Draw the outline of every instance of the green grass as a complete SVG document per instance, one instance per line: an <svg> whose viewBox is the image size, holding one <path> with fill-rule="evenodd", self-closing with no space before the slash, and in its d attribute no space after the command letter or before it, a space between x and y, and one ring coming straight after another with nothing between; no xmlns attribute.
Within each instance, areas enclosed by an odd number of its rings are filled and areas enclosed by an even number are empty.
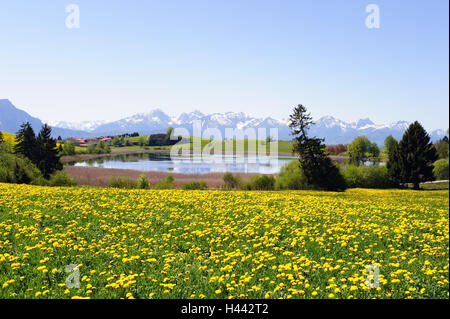
<svg viewBox="0 0 450 319"><path fill-rule="evenodd" d="M270 145L265 143L265 141L261 141L254 139L240 139L233 142L232 148L233 152L236 152L237 147L243 143L243 150L248 152L249 148L249 144L253 150L259 151L261 147L265 150L266 154L270 152ZM225 151L226 146L229 142L210 139L200 138L202 151L207 145L211 148L215 148L217 150L221 150ZM292 153L293 141L278 141L278 153ZM134 146L116 147L112 146L111 149L171 149L171 146ZM147 140L150 135L145 135L137 137L131 137L130 141L138 142L141 137L143 137ZM189 139L189 148L194 150L194 137L184 137Z"/></svg>
<svg viewBox="0 0 450 319"><path fill-rule="evenodd" d="M234 153L239 148L246 152L247 151L259 152L262 148L263 152L270 153L270 144L262 140L252 139L240 139L232 141L221 141L210 139L201 138L201 149L205 149L206 145L212 149L221 150L225 151L230 145ZM278 153L292 153L293 141L278 141ZM197 145L194 145L194 138L190 136L190 148L193 149L197 147Z"/></svg>
<svg viewBox="0 0 450 319"><path fill-rule="evenodd" d="M111 150L116 149L127 149L136 150L141 149L139 150L152 149L157 149L155 150L162 149L169 149L172 147L170 146L140 146L135 145L131 146L126 146L122 147L110 146Z"/></svg>
<svg viewBox="0 0 450 319"><path fill-rule="evenodd" d="M422 183L420 184L420 188L426 190L448 190L449 188L449 181L439 181L441 182ZM413 187L411 183L408 188L412 188Z"/></svg>

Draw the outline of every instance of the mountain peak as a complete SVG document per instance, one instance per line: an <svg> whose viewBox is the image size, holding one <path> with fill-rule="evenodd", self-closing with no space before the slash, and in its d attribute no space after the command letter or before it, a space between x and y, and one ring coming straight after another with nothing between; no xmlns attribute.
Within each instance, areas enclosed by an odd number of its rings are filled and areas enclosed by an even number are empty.
<svg viewBox="0 0 450 319"><path fill-rule="evenodd" d="M320 121L321 120L335 120L335 119L334 117L330 115L327 115L322 117L318 120Z"/></svg>
<svg viewBox="0 0 450 319"><path fill-rule="evenodd" d="M5 109L6 109L6 108L11 110L13 109L17 109L11 102L9 99L0 99L0 108Z"/></svg>
<svg viewBox="0 0 450 319"><path fill-rule="evenodd" d="M329 115L326 116L324 116L318 119L317 123L334 123L339 121L334 117Z"/></svg>
<svg viewBox="0 0 450 319"><path fill-rule="evenodd" d="M322 116L316 123L315 121L316 126L323 126L328 128L332 127L337 126L341 127L346 125L342 122L343 121L337 119L332 116Z"/></svg>
<svg viewBox="0 0 450 319"><path fill-rule="evenodd" d="M193 111L188 113L184 112L179 115L178 117L174 118L174 122L177 123L190 123L194 120L199 120L206 116L200 111L199 110L195 110Z"/></svg>
<svg viewBox="0 0 450 319"><path fill-rule="evenodd" d="M152 109L148 112L144 114L146 115L163 115L167 116L164 111L160 108L153 108L155 109Z"/></svg>
<svg viewBox="0 0 450 319"><path fill-rule="evenodd" d="M356 123L356 127L359 128L369 125L373 125L376 123L372 122L369 118L365 118L363 119L359 119Z"/></svg>
<svg viewBox="0 0 450 319"><path fill-rule="evenodd" d="M205 114L200 111L196 109L196 110L193 111L188 114L191 114L196 116L200 116L203 117L204 115Z"/></svg>

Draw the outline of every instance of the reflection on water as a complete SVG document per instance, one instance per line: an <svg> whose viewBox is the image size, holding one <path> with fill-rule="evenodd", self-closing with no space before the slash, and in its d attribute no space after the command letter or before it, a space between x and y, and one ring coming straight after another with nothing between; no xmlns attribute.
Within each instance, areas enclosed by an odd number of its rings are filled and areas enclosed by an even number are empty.
<svg viewBox="0 0 450 319"><path fill-rule="evenodd" d="M188 156L170 156L170 154L162 154L146 153L144 154L130 154L105 157L68 164L73 166L96 167L124 169L129 169L145 171L168 171L178 173L188 173L195 174L221 172L231 172L254 173L269 174L278 173L281 167L296 158L291 156L282 157L270 156L246 156L226 155Z"/></svg>

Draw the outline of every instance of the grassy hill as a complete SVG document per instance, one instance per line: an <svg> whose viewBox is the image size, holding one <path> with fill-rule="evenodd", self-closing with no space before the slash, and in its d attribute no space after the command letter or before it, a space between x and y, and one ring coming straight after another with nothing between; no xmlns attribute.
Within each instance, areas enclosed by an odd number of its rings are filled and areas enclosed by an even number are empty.
<svg viewBox="0 0 450 319"><path fill-rule="evenodd" d="M249 151L249 144L253 151L259 152L261 148L267 153L271 152L270 151L270 144L265 142L264 140L248 139L234 140L232 146L233 152L236 152L238 145L244 145L244 151ZM229 141L221 141L209 139L201 138L201 149L204 149L208 144L211 149L216 148L214 149L218 150L222 149L224 152L228 146L233 142ZM278 141L278 153L292 153L292 141ZM190 148L194 150L194 138L190 136Z"/></svg>
<svg viewBox="0 0 450 319"><path fill-rule="evenodd" d="M248 152L249 145L256 144L256 152L258 152L261 146L265 149L267 153L270 152L270 148L269 144L266 144L264 140L248 139L235 140L233 144L233 152L235 152L238 144L244 142L244 150ZM211 148L215 147L216 149L220 149L220 143L221 145L221 149L225 150L226 145L227 141L223 141L215 140L211 139L201 138L201 149L204 149L209 143ZM292 141L278 141L278 153L292 153ZM129 140L134 142L138 142L142 138L148 141L149 135L144 135L136 137L130 137ZM193 140L195 139L191 136L189 141L191 149L194 149ZM128 146L123 148L132 149L138 149L142 147L137 146ZM146 147L151 148L170 149L170 146L162 146L158 147ZM113 149L118 147L112 147Z"/></svg>
<svg viewBox="0 0 450 319"><path fill-rule="evenodd" d="M9 144L14 145L15 143L15 135L10 133L2 132L3 137L5 141Z"/></svg>

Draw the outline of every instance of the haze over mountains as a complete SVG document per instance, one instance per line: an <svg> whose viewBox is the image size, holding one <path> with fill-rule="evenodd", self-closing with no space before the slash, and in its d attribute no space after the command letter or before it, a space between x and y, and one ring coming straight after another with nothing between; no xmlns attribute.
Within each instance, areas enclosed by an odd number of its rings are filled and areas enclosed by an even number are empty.
<svg viewBox="0 0 450 319"><path fill-rule="evenodd" d="M53 136L70 137L85 137L120 134L137 132L141 135L165 132L169 126L186 128L191 133L194 120L201 120L203 130L207 128L218 128L225 136L225 128L235 128L242 130L249 128L266 128L269 135L269 128L278 127L278 138L282 140L290 140L291 138L287 120L279 120L271 118L257 118L249 116L242 112L238 113L231 112L223 113L204 114L198 111L183 113L175 117L169 116L160 109L155 109L147 113L139 113L126 118L111 122L101 121L86 121L79 123L73 123L64 121L47 123L53 127ZM367 118L353 123L349 123L330 116L326 116L317 120L310 130L310 134L325 139L325 144L344 144L349 143L358 136L365 135L371 140L381 145L386 137L391 134L397 139L401 138L409 123L404 121L399 121L391 124L377 125ZM29 121L37 132L42 125L42 121L17 108L7 99L0 100L0 130L11 133L16 133L23 122ZM446 134L445 130L436 130L429 133L433 141L439 140Z"/></svg>
<svg viewBox="0 0 450 319"><path fill-rule="evenodd" d="M38 132L43 124L41 120L30 115L24 111L17 108L7 99L0 99L0 131L2 131L15 134L19 129L21 124L29 121L36 133ZM52 133L55 137L59 136L63 137L78 136L82 136L86 133L83 131L75 130L64 128L56 127L52 127Z"/></svg>

